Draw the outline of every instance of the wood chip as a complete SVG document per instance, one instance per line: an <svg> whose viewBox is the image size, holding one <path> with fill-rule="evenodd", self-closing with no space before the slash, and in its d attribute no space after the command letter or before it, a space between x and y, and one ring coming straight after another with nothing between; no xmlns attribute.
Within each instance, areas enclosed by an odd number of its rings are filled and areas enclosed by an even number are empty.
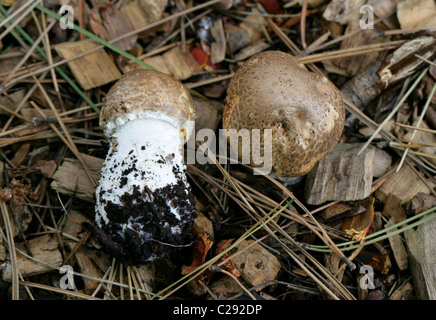
<svg viewBox="0 0 436 320"><path fill-rule="evenodd" d="M168 0L129 0L122 3L121 11L127 14L135 29L139 29L144 27L158 20L162 17L164 10L168 3Z"/></svg>
<svg viewBox="0 0 436 320"><path fill-rule="evenodd" d="M53 176L53 180L51 186L53 189L63 194L74 196L79 199L90 202L94 202L94 192L95 188L86 175L82 167L77 159L66 158L62 164L58 169ZM85 154L81 154L85 162L98 182L100 175L100 170L104 160L102 159L91 156Z"/></svg>
<svg viewBox="0 0 436 320"><path fill-rule="evenodd" d="M188 78L192 75L194 71L191 66L186 60L186 55L182 51L180 45L162 54L162 58L166 65L169 71L176 79L180 80L184 80Z"/></svg>
<svg viewBox="0 0 436 320"><path fill-rule="evenodd" d="M375 51L370 53L350 57L346 57L339 59L332 60L332 64L338 67L339 69L347 71L348 76L354 76L366 70L380 54L378 51ZM373 36L381 30L375 29L369 29L364 32L360 32L356 34L351 37L348 37L341 42L340 49L346 49L364 45L370 45L386 41L385 37L379 37L374 39ZM354 32L358 29L360 29L359 20L357 19L348 25L346 29L345 34Z"/></svg>
<svg viewBox="0 0 436 320"><path fill-rule="evenodd" d="M400 235L393 235L388 238L396 262L399 269L403 271L407 269L408 267L408 255L405 247L403 243L402 236ZM385 225L385 228L393 226L396 222L394 218L392 216ZM391 231L391 232L395 232L396 228Z"/></svg>
<svg viewBox="0 0 436 320"><path fill-rule="evenodd" d="M318 205L328 201L352 201L365 199L371 192L373 176L373 166L375 154L375 147L367 148L361 155L357 155L363 144L338 144L331 153L319 161L315 167L308 173L305 188L305 198L307 202L312 205Z"/></svg>
<svg viewBox="0 0 436 320"><path fill-rule="evenodd" d="M30 240L27 242L33 258L51 265L59 267L62 265L62 257L58 247L59 244L55 238L49 235L45 235ZM30 259L17 252L17 267L22 276L25 277L41 274L48 272L55 271L55 269L43 264L41 264ZM1 268L3 280L11 280L12 276L12 270L9 262L6 262ZM27 253L24 243L16 243L16 247L22 252Z"/></svg>
<svg viewBox="0 0 436 320"><path fill-rule="evenodd" d="M259 40L249 45L240 50L234 57L233 61L237 62L245 60L256 54L261 52L269 48L270 44L262 40Z"/></svg>
<svg viewBox="0 0 436 320"><path fill-rule="evenodd" d="M436 300L436 219L432 219L421 224L415 229L406 230L405 235L406 243L410 253L416 261L418 265L414 265L411 269L415 279L420 282L418 285L424 291L424 295L428 297L429 300Z"/></svg>
<svg viewBox="0 0 436 320"><path fill-rule="evenodd" d="M394 173L375 193L376 198L385 204L382 214L386 217L394 217L397 222L403 221L406 217L405 209L402 203L411 199L420 192L428 194L432 192L423 180L427 182L430 187L434 188L435 186L429 179L425 178L423 174L420 173L416 174L408 165L404 165L399 172Z"/></svg>
<svg viewBox="0 0 436 320"><path fill-rule="evenodd" d="M88 90L111 82L117 80L121 77L121 73L109 56L102 48L85 56L68 62L68 65L77 81L79 82L83 89ZM72 42L64 42L53 47L62 58L66 59L71 58L100 46L98 43L90 39L80 41Z"/></svg>
<svg viewBox="0 0 436 320"><path fill-rule="evenodd" d="M373 166L373 177L375 178L379 178L386 174L391 167L392 163L392 156L387 152L383 150L376 148L376 149Z"/></svg>
<svg viewBox="0 0 436 320"><path fill-rule="evenodd" d="M14 156L11 160L12 163L17 167L21 165L25 158L28 154L30 150L31 146L30 144L22 144L18 150L16 152Z"/></svg>

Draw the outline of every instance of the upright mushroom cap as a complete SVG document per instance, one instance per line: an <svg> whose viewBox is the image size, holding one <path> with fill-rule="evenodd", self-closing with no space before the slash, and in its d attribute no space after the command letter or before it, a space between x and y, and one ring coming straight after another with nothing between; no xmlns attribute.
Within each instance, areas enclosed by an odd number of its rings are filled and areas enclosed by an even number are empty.
<svg viewBox="0 0 436 320"><path fill-rule="evenodd" d="M223 118L223 129L262 129L272 129L272 169L279 177L289 177L303 175L310 171L317 162L334 148L340 137L344 126L345 110L340 92L328 79L311 72L292 55L277 51L267 51L258 54L249 59L239 68L229 84ZM263 145L269 141L262 141L264 135L261 134L261 154ZM241 148L238 155L241 157Z"/></svg>
<svg viewBox="0 0 436 320"><path fill-rule="evenodd" d="M101 170L101 174L96 191L95 222L104 235L103 242L116 257L126 262L137 264L147 263L166 256L183 247L191 245L193 240L192 227L195 216L195 200L185 174L186 168L183 159L183 145L193 127L192 120L195 114L190 94L180 82L162 73L148 70L138 70L127 74L114 85L109 91L101 113L101 126L109 140L107 154Z"/></svg>
<svg viewBox="0 0 436 320"><path fill-rule="evenodd" d="M109 91L105 99L100 116L100 124L106 136L111 136L117 126L121 125L130 120L137 119L153 118L154 117L171 122L177 121L180 128L184 133L185 143L192 129L189 125L195 116L192 98L187 89L178 81L170 76L160 72L146 69L139 69L130 72L123 76Z"/></svg>

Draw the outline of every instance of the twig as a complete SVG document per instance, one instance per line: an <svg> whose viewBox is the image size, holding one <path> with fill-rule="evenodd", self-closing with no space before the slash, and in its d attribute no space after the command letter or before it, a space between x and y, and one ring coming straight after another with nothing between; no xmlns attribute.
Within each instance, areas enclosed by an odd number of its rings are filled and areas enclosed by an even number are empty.
<svg viewBox="0 0 436 320"><path fill-rule="evenodd" d="M418 131L426 132L436 134L436 130L424 128L420 128L415 126L408 125L395 122L393 125L401 127L408 129L412 129Z"/></svg>
<svg viewBox="0 0 436 320"><path fill-rule="evenodd" d="M20 285L27 286L45 290L54 292L64 294L68 296L71 296L87 300L101 300L101 299L85 294L81 293L81 292L64 289L59 288L41 284L27 281L19 281Z"/></svg>
<svg viewBox="0 0 436 320"><path fill-rule="evenodd" d="M393 35L402 35L416 33L420 32L427 31L431 32L436 31L436 27L425 27L421 28L403 29L388 30L384 31L383 31L373 35L373 39L376 38L384 36Z"/></svg>
<svg viewBox="0 0 436 320"><path fill-rule="evenodd" d="M320 62L321 61L330 60L359 55L380 51L385 51L397 48L397 47L405 42L401 40L391 41L384 43L380 43L367 45L358 47L354 47L342 49L315 54L298 57L299 61L305 64L312 63Z"/></svg>
<svg viewBox="0 0 436 320"><path fill-rule="evenodd" d="M234 73L232 73L225 75L216 77L193 83L185 83L184 85L188 88L195 88L207 85L225 80L232 78L234 75Z"/></svg>
<svg viewBox="0 0 436 320"><path fill-rule="evenodd" d="M129 292L130 296L130 300L134 300L133 289L132 282L131 267L129 266L127 266L127 270L128 284Z"/></svg>

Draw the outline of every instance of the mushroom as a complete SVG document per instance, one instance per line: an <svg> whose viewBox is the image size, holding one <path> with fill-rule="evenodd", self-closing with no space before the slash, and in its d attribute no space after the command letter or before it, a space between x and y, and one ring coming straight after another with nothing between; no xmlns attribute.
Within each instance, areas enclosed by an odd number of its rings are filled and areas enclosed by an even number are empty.
<svg viewBox="0 0 436 320"><path fill-rule="evenodd" d="M318 161L332 150L339 140L343 130L345 114L341 93L327 78L308 71L304 65L291 55L280 51L265 51L254 56L242 64L236 72L228 87L223 118L223 129L250 130L257 129L261 130L260 152L263 153L265 143L271 143L272 165L272 173L279 177L296 177L304 175L309 172ZM266 129L271 129L272 141L263 141L264 136L262 132ZM252 165L259 162L255 159L251 159ZM242 147L238 151L240 159Z"/></svg>
<svg viewBox="0 0 436 320"><path fill-rule="evenodd" d="M147 263L168 255L178 248L191 245L192 239L191 231L195 214L195 201L185 174L186 167L183 162L183 147L193 128L194 111L192 98L187 90L180 82L169 76L160 72L143 69L139 69L126 74L110 89L104 101L100 116L100 125L109 143L109 149L101 170L101 175L95 193L96 198L95 219L97 225L109 239L114 254L124 261L136 264Z"/></svg>

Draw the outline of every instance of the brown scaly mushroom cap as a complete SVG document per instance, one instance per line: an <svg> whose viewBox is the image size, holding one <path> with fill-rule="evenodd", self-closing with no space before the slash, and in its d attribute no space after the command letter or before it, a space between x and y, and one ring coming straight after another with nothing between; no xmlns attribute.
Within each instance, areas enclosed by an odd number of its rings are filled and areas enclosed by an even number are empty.
<svg viewBox="0 0 436 320"><path fill-rule="evenodd" d="M106 136L111 136L115 127L135 118L150 118L157 114L163 120L175 119L180 126L181 130L185 130L185 142L189 135L188 121L193 120L195 116L192 98L187 89L178 81L172 77L161 72L145 69L139 69L130 72L123 76L109 91L103 104L100 116L100 124Z"/></svg>
<svg viewBox="0 0 436 320"><path fill-rule="evenodd" d="M272 129L272 169L278 177L289 177L300 176L308 173L319 160L332 150L339 140L343 130L345 114L344 106L340 92L328 79L308 71L304 65L291 55L283 52L275 51L268 51L257 54L248 60L239 68L229 84L223 118L223 129ZM263 142L261 139L261 155L263 152ZM238 154L241 158L241 149Z"/></svg>

